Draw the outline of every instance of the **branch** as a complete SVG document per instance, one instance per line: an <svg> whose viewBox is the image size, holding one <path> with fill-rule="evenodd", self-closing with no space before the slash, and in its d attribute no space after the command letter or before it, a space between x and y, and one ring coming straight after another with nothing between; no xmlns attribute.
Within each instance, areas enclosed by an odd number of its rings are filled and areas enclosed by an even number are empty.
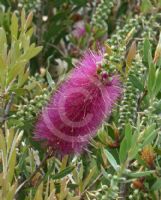
<svg viewBox="0 0 161 200"><path fill-rule="evenodd" d="M66 54L57 46L51 43L46 42L48 43L45 44L55 49L64 57L66 57Z"/></svg>
<svg viewBox="0 0 161 200"><path fill-rule="evenodd" d="M83 191L80 196L80 200L83 200L83 197L88 190L92 188L95 184L102 176L102 174L103 176L102 171L96 178L86 189L86 190Z"/></svg>
<svg viewBox="0 0 161 200"><path fill-rule="evenodd" d="M7 104L5 109L4 114L1 118L0 116L0 122L3 123L5 122L8 116L13 102L15 94L13 91L11 94L11 96Z"/></svg>
<svg viewBox="0 0 161 200"><path fill-rule="evenodd" d="M15 195L17 195L20 190L21 190L30 184L30 183L34 177L40 170L44 165L45 163L46 165L46 161L53 156L53 152L51 151L50 150L40 164L30 176L28 179L27 179L22 183L20 185L17 189Z"/></svg>
<svg viewBox="0 0 161 200"><path fill-rule="evenodd" d="M119 198L117 199L122 200L126 200L127 194L127 183L121 183L120 185Z"/></svg>

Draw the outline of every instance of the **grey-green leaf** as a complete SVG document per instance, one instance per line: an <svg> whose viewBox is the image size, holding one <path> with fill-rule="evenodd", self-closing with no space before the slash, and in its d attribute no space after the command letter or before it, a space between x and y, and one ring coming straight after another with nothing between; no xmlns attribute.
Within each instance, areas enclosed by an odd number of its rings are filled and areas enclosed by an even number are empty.
<svg viewBox="0 0 161 200"><path fill-rule="evenodd" d="M106 156L108 160L114 169L117 171L118 165L115 159L111 153L107 150L104 150Z"/></svg>
<svg viewBox="0 0 161 200"><path fill-rule="evenodd" d="M68 167L56 174L57 175L52 176L53 179L60 179L66 176L71 173L74 169L76 167L72 166L70 166Z"/></svg>

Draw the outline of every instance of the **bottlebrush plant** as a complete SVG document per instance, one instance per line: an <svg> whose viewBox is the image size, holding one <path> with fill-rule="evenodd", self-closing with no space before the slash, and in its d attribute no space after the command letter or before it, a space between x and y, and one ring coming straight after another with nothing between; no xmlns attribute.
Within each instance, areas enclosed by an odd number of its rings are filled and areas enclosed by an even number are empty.
<svg viewBox="0 0 161 200"><path fill-rule="evenodd" d="M64 154L69 153L76 153L81 151L88 143L90 139L97 131L100 126L106 118L111 114L112 108L115 104L121 93L121 84L118 75L110 74L103 69L103 61L104 57L103 52L98 53L92 52L88 52L72 72L67 80L62 84L58 90L53 96L50 101L49 105L43 110L41 115L37 123L35 133L35 138L43 141L47 142L50 147L54 150L58 150L59 152Z"/></svg>
<svg viewBox="0 0 161 200"><path fill-rule="evenodd" d="M0 2L0 200L119 200L140 200L144 199L151 200L161 200L161 158L161 132L160 128L161 118L161 36L160 30L161 14L161 4L159 0L126 1L104 0L88 1L84 0L56 1L15 1L9 0Z"/></svg>

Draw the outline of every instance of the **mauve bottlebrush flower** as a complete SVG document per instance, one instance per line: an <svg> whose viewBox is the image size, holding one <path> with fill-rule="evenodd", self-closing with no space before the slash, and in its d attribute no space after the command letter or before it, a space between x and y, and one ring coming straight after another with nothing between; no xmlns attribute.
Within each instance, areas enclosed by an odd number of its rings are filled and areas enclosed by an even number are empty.
<svg viewBox="0 0 161 200"><path fill-rule="evenodd" d="M120 96L121 92L119 77L115 75L110 75L106 72L102 68L101 64L103 60L103 53L88 52L71 73L67 80L59 87L58 91L54 94L49 103L47 107L44 108L39 118L36 126L35 135L36 139L40 140L45 141L47 145L63 154L76 153L81 151L88 143L91 137L95 135L98 129L106 118L110 115L112 109L118 97Z"/></svg>

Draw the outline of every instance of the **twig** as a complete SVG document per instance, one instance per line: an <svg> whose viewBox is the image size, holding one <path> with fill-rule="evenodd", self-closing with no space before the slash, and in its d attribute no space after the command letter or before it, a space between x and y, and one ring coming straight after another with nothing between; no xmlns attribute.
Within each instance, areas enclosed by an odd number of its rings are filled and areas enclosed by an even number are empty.
<svg viewBox="0 0 161 200"><path fill-rule="evenodd" d="M83 200L83 197L88 190L92 188L95 184L102 176L102 174L103 176L102 171L96 178L86 189L86 190L83 191L80 196L80 200Z"/></svg>
<svg viewBox="0 0 161 200"><path fill-rule="evenodd" d="M13 102L15 94L13 91L11 94L11 96L9 100L7 106L6 104L5 114L4 112L5 116L8 116L9 112Z"/></svg>
<svg viewBox="0 0 161 200"><path fill-rule="evenodd" d="M122 181L119 186L119 193L118 200L126 200L127 192L127 183L126 183L123 181ZM125 163L122 165L119 173L119 177L121 177L124 171L124 170L129 168L129 160L127 159Z"/></svg>
<svg viewBox="0 0 161 200"><path fill-rule="evenodd" d="M46 42L48 43L45 44L55 49L64 57L66 57L66 54L57 46L51 43Z"/></svg>
<svg viewBox="0 0 161 200"><path fill-rule="evenodd" d="M30 183L34 177L40 170L44 165L48 159L52 157L53 155L54 154L50 151L49 151L45 158L44 158L40 164L30 176L28 179L27 179L22 183L21 184L17 189L15 195L17 195L19 191L23 189L25 187L30 184Z"/></svg>
<svg viewBox="0 0 161 200"><path fill-rule="evenodd" d="M127 192L127 184L125 183L121 183L120 186L119 196L118 199L121 200L126 200Z"/></svg>
<svg viewBox="0 0 161 200"><path fill-rule="evenodd" d="M0 119L0 122L3 123L4 123L8 116L13 102L15 94L13 91L11 94L11 96L7 104L5 109L4 114Z"/></svg>

